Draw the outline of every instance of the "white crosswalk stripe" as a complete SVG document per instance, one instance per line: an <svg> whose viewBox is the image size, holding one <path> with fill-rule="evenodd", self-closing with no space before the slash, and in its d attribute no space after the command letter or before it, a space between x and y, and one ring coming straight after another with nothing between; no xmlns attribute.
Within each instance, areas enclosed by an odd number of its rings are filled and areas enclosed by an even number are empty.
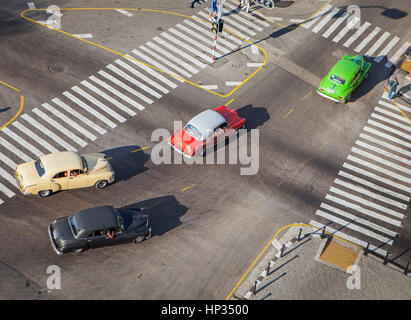
<svg viewBox="0 0 411 320"><path fill-rule="evenodd" d="M359 52L364 49L364 48L381 30L381 28L377 27L375 27L373 31L369 34L368 34L366 38L364 38L362 42L354 49L355 52Z"/></svg>
<svg viewBox="0 0 411 320"><path fill-rule="evenodd" d="M249 16L244 12L243 12L239 10L234 14L230 14L229 16L252 28L260 32L264 29L256 25L256 23L248 21ZM232 10L236 10L237 8L230 4L226 2L225 1L224 7L226 7ZM224 17L231 11L224 8L222 18L224 21ZM265 28L270 26L266 23L264 23ZM259 19L255 19L255 22L259 22Z"/></svg>
<svg viewBox="0 0 411 320"><path fill-rule="evenodd" d="M58 117L73 128L85 136L89 139L93 141L97 139L97 137L79 125L74 121L69 118L48 103L45 103L41 105L53 114Z"/></svg>
<svg viewBox="0 0 411 320"><path fill-rule="evenodd" d="M32 131L31 130L27 128L19 122L17 121L15 121L11 124L25 134L27 136L33 139L34 140L47 150L52 153L58 152L58 150L51 145L46 141L40 137Z"/></svg>
<svg viewBox="0 0 411 320"><path fill-rule="evenodd" d="M402 140L374 129L366 126L365 128L364 126L364 131L365 131L369 132L386 139L410 148L411 148L411 144L409 143L407 143Z"/></svg>
<svg viewBox="0 0 411 320"><path fill-rule="evenodd" d="M30 162L34 160L28 156L17 148L4 139L5 138L0 137L0 144L4 146L7 149L25 162Z"/></svg>
<svg viewBox="0 0 411 320"><path fill-rule="evenodd" d="M6 180L12 185L16 188L18 188L15 178L10 174L2 168L0 166L0 176ZM14 195L14 192L11 193L10 197Z"/></svg>
<svg viewBox="0 0 411 320"><path fill-rule="evenodd" d="M59 99L55 98L51 100L53 102L68 113L77 118L102 135L106 133L107 131L96 124L76 111L66 104Z"/></svg>
<svg viewBox="0 0 411 320"><path fill-rule="evenodd" d="M338 34L331 40L336 43L337 43L350 31L354 28L354 26L361 20L357 17L353 17L347 23L344 28L342 28Z"/></svg>
<svg viewBox="0 0 411 320"><path fill-rule="evenodd" d="M16 194L4 185L1 182L0 184L0 192L4 193L6 196L10 198L14 196ZM1 171L5 171L1 168L0 169L0 177L1 175Z"/></svg>
<svg viewBox="0 0 411 320"><path fill-rule="evenodd" d="M76 86L75 86L71 89L75 92L79 94L108 114L109 114L114 118L120 122L122 123L126 121L126 119L106 106L86 92L80 88ZM95 87L88 82L84 80L82 83L84 86L85 84L89 87Z"/></svg>
<svg viewBox="0 0 411 320"><path fill-rule="evenodd" d="M1 130L1 131L7 135L12 139L36 156L36 157L40 157L44 155L44 153L39 150L16 134L9 129L9 128L6 127Z"/></svg>
<svg viewBox="0 0 411 320"><path fill-rule="evenodd" d="M52 139L56 142L66 150L71 151L77 151L77 149L72 146L59 137L36 120L31 117L27 114L23 114L21 117L33 126L44 133L48 137ZM25 162L28 162L33 160L29 160Z"/></svg>
<svg viewBox="0 0 411 320"><path fill-rule="evenodd" d="M140 49L144 51L152 56L157 59L162 61L162 62L170 67L179 73L179 74L189 78L191 77L191 74L178 66L174 63L173 62L175 62L184 68L190 71L194 74L198 73L198 70L192 67L188 64L186 63L182 60L174 56L165 50L163 50L154 44L150 42L145 43L156 51L160 52L165 56L168 58L173 60L174 61L172 62L159 55L148 48L144 46L140 46Z"/></svg>
<svg viewBox="0 0 411 320"><path fill-rule="evenodd" d="M344 11L328 29L324 32L322 36L326 38L327 38L343 23L348 16L349 16L347 11Z"/></svg>
<svg viewBox="0 0 411 320"><path fill-rule="evenodd" d="M411 131L411 127L406 125L403 125L399 123L398 122L387 118L381 115L374 113L373 113L370 115L374 118L390 124L394 126L395 126L407 131Z"/></svg>
<svg viewBox="0 0 411 320"><path fill-rule="evenodd" d="M401 56L410 45L410 43L409 42L405 42L397 51L389 60L385 65L387 67L391 67L393 63L394 64L397 63L397 62Z"/></svg>
<svg viewBox="0 0 411 320"><path fill-rule="evenodd" d="M167 33L164 32L160 35L167 39L171 42L178 45L183 48L197 56L208 62L212 61L210 56L207 56L201 52L193 48L189 45L179 40L172 36ZM192 57L192 59L197 59L194 57Z"/></svg>
<svg viewBox="0 0 411 320"><path fill-rule="evenodd" d="M338 12L339 10L338 8L334 8L326 15L325 16L312 30L312 32L317 33L335 16Z"/></svg>
<svg viewBox="0 0 411 320"><path fill-rule="evenodd" d="M138 81L134 78L130 76L118 68L111 64L110 64L106 67L115 73L133 84L138 87L140 87L140 82ZM162 92L165 94L169 93L169 90L168 90L159 84L142 74L136 71L136 74L140 74L140 78L153 87Z"/></svg>
<svg viewBox="0 0 411 320"><path fill-rule="evenodd" d="M378 112L380 113L384 113L382 114L387 115L390 117L405 123L409 124L408 118L407 120L403 115L397 114L382 108L378 107L377 107L373 110ZM397 110L398 112L398 109Z"/></svg>
<svg viewBox="0 0 411 320"><path fill-rule="evenodd" d="M323 8L313 17L309 19L307 19L309 20L301 25L306 29L310 29L312 25L324 16L327 12L333 8L331 5L328 4Z"/></svg>
<svg viewBox="0 0 411 320"><path fill-rule="evenodd" d="M373 46L364 54L367 56L372 56L376 51L384 42L390 35L390 33L386 31L383 34L378 40L374 42Z"/></svg>
<svg viewBox="0 0 411 320"><path fill-rule="evenodd" d="M377 56L374 60L374 61L378 63L381 62L382 59L388 55L388 54L397 43L399 42L400 38L396 36L395 37L391 39L391 40L385 47Z"/></svg>
<svg viewBox="0 0 411 320"><path fill-rule="evenodd" d="M358 39L365 30L371 25L369 22L365 22L363 25L362 24L358 30L350 37L347 40L343 45L345 47L350 47L353 42ZM352 21L354 22L354 18Z"/></svg>
<svg viewBox="0 0 411 320"><path fill-rule="evenodd" d="M85 147L88 143L82 139L80 138L69 130L64 127L53 119L37 108L34 108L32 111L56 129L58 130L75 142L82 147Z"/></svg>
<svg viewBox="0 0 411 320"><path fill-rule="evenodd" d="M247 31L247 28L252 28L260 32L264 29L247 20L242 18L240 15L236 14L235 15L229 14L227 14L231 11L224 8L223 9L222 19L234 25L232 22L236 23L239 26L243 26L241 27L245 29L242 29L247 32L254 36L256 35L256 33L249 30ZM226 19L228 18L229 20ZM247 25L245 26L242 25Z"/></svg>
<svg viewBox="0 0 411 320"><path fill-rule="evenodd" d="M227 32L222 32L221 35L233 42L238 43L236 44L241 45L243 44L243 40L239 39L235 36L234 36ZM206 21L196 19L195 21L200 24L201 24L210 30L211 26L212 25L208 22L204 22ZM208 16L206 15L205 16L208 20Z"/></svg>
<svg viewBox="0 0 411 320"><path fill-rule="evenodd" d="M372 125L376 127L378 127L385 130L395 134L404 138L408 140L409 141L411 141L411 136L404 133L403 132L396 129L394 129L388 126L382 124L378 122L372 120L368 120L367 122Z"/></svg>
<svg viewBox="0 0 411 320"><path fill-rule="evenodd" d="M7 165L13 170L15 170L17 166L17 164L8 157L2 153L0 151L0 160Z"/></svg>
<svg viewBox="0 0 411 320"><path fill-rule="evenodd" d="M92 108L70 93L68 92L63 92L63 95L91 114L102 121L103 122L111 128L115 128L117 125L113 122ZM77 86L76 89L80 89Z"/></svg>

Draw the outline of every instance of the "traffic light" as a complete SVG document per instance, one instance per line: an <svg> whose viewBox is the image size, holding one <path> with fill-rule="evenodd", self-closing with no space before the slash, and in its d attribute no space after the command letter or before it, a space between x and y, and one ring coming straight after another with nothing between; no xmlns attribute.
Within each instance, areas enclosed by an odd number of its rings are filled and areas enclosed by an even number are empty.
<svg viewBox="0 0 411 320"><path fill-rule="evenodd" d="M218 28L218 32L220 32L220 34L223 30L224 21L221 19L219 21Z"/></svg>
<svg viewBox="0 0 411 320"><path fill-rule="evenodd" d="M213 21L212 24L212 26L211 31L216 34L219 32L222 32L223 30L224 21L221 19L217 22Z"/></svg>
<svg viewBox="0 0 411 320"><path fill-rule="evenodd" d="M213 21L212 24L212 26L211 31L216 34L217 34L219 29L218 27L218 23Z"/></svg>

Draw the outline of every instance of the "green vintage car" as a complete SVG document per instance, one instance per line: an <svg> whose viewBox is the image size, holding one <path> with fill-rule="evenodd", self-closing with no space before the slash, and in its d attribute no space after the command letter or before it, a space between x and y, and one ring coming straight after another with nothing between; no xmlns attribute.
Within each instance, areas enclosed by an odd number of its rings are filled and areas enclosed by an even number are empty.
<svg viewBox="0 0 411 320"><path fill-rule="evenodd" d="M323 78L317 91L318 94L336 102L342 102L346 103L352 93L367 77L371 67L371 63L366 62L363 56L359 55L352 56L348 55L344 55L333 67L327 76Z"/></svg>

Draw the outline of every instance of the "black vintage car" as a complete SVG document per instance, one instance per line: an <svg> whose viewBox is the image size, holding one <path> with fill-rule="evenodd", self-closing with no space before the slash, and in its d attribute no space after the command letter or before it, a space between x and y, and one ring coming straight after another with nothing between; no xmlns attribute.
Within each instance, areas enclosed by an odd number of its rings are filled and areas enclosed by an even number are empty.
<svg viewBox="0 0 411 320"><path fill-rule="evenodd" d="M53 249L59 255L70 252L79 253L91 248L128 242L138 243L151 237L151 229L148 216L141 213L142 208L132 209L116 209L111 206L101 206L82 210L70 217L63 217L52 222L49 226L48 230Z"/></svg>

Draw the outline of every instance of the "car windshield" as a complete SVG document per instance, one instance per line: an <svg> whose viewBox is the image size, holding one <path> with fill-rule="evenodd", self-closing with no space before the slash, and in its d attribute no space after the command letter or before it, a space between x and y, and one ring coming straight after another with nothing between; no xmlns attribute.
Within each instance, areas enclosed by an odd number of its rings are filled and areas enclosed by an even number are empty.
<svg viewBox="0 0 411 320"><path fill-rule="evenodd" d="M45 170L43 164L40 159L36 161L35 162L35 167L39 176L41 177L45 174Z"/></svg>
<svg viewBox="0 0 411 320"><path fill-rule="evenodd" d="M333 74L333 75L330 76L330 79L335 82L339 84L344 85L345 83L345 79L339 76Z"/></svg>
<svg viewBox="0 0 411 320"><path fill-rule="evenodd" d="M74 235L77 236L79 232L80 228L76 219L75 216L71 216L73 217L69 218L69 221L73 231Z"/></svg>
<svg viewBox="0 0 411 320"><path fill-rule="evenodd" d="M184 129L185 131L193 137L199 140L202 138L202 134L201 133L197 128L190 124L187 124Z"/></svg>

